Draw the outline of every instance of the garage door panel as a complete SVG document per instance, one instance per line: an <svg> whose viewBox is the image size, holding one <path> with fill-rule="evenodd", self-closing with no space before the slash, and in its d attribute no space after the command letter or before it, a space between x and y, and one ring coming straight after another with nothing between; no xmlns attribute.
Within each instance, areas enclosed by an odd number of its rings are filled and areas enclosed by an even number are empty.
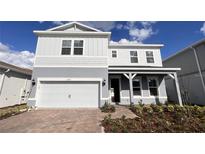
<svg viewBox="0 0 205 154"><path fill-rule="evenodd" d="M99 83L97 82L68 82L58 82L46 81L48 82L43 82L40 84L38 104L39 107L98 107L99 101Z"/></svg>

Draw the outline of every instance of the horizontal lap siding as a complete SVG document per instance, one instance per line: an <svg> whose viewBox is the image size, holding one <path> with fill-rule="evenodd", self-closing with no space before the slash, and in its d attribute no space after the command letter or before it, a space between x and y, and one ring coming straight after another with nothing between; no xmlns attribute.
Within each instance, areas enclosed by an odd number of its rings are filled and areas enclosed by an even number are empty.
<svg viewBox="0 0 205 154"><path fill-rule="evenodd" d="M127 66L162 66L162 62L161 58L160 49L153 49L149 48L145 49L136 48L132 49L112 48L108 50L110 51L109 52L108 55L109 59L108 61L109 65L114 66L118 66L122 65ZM137 51L138 53L138 63L131 63L130 60L130 51ZM147 63L146 55L146 51L153 51L154 57L154 63ZM117 52L117 58L112 58L112 50L116 50Z"/></svg>

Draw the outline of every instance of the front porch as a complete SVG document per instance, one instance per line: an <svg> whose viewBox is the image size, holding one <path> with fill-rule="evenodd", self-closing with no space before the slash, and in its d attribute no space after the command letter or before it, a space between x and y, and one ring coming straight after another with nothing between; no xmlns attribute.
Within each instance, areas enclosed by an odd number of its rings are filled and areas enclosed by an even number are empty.
<svg viewBox="0 0 205 154"><path fill-rule="evenodd" d="M171 77L172 77L175 82L178 99L179 104L182 105L181 98L176 71L181 70L178 68L152 68L154 67L146 68L139 68L113 67L109 67L109 78L108 76L109 82L109 102L112 103L126 105L139 103L148 104L155 103L153 104L160 103L165 103L167 100L167 96L165 83L164 79L167 75Z"/></svg>

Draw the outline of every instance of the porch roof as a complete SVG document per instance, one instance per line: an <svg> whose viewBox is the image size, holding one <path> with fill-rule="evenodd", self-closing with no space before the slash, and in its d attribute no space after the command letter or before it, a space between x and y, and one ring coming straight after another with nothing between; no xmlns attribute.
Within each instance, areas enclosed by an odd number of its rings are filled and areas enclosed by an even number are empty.
<svg viewBox="0 0 205 154"><path fill-rule="evenodd" d="M172 68L156 67L110 67L109 66L108 71L110 74L129 73L145 74L167 74L174 73L181 70L181 68Z"/></svg>

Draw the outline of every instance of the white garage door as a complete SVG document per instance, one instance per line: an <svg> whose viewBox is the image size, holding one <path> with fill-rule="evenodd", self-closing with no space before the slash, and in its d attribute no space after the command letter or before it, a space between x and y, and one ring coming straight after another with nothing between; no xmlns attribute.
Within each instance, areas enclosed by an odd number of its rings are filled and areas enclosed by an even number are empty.
<svg viewBox="0 0 205 154"><path fill-rule="evenodd" d="M98 107L99 101L99 83L97 82L90 82L86 81L82 82L66 81L41 81L38 90L38 97L37 106L40 107L64 108L75 107Z"/></svg>

